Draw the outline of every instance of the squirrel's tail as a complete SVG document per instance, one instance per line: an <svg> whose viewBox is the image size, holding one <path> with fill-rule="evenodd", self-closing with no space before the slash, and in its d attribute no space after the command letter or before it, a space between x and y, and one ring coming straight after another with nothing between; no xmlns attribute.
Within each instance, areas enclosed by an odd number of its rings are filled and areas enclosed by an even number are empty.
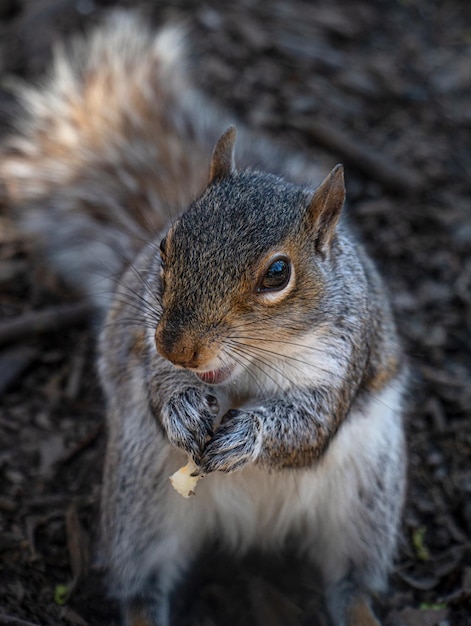
<svg viewBox="0 0 471 626"><path fill-rule="evenodd" d="M0 203L10 205L22 228L40 242L53 265L69 282L87 295L102 309L106 307L127 259L132 260L140 248L200 193L208 182L210 156L217 139L232 121L194 89L187 77L183 30L177 26L167 26L155 33L142 17L132 12L120 11L113 14L87 37L78 38L71 46L56 48L50 73L36 86L17 86L22 111L15 122L16 130L0 148ZM239 165L259 168L291 177L295 182L319 182L321 174L317 165L292 156L259 137L254 141L240 125L238 131L237 158Z"/></svg>
<svg viewBox="0 0 471 626"><path fill-rule="evenodd" d="M0 199L12 206L23 228L39 240L54 265L68 281L92 298L99 307L105 306L107 299L99 294L112 293L113 287L110 277L119 274L126 262L130 258L204 187L208 179L209 161L214 137L209 130L210 110L198 102L199 96L187 83L184 67L183 34L178 27L166 27L156 34L136 15L123 12L115 14L89 36L76 41L66 50L62 47L55 51L51 72L37 87L21 86L17 88L22 108L15 131L0 148Z"/></svg>

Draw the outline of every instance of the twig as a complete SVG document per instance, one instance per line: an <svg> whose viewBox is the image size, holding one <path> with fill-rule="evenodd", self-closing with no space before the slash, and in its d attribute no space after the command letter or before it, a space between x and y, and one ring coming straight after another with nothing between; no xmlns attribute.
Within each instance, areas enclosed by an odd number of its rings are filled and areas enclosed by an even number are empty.
<svg viewBox="0 0 471 626"><path fill-rule="evenodd" d="M22 619L6 615L7 614L0 614L0 625L5 626L39 626L38 624L34 624L31 622L26 621Z"/></svg>
<svg viewBox="0 0 471 626"><path fill-rule="evenodd" d="M71 325L85 321L92 313L94 309L92 305L86 302L79 302L72 304L65 304L52 307L44 310L29 312L24 314L18 318L0 322L0 345L3 345L28 338L34 335L58 330Z"/></svg>
<svg viewBox="0 0 471 626"><path fill-rule="evenodd" d="M376 152L352 136L323 120L318 121L310 120L298 120L292 124L293 127L309 136L317 142L332 151L371 178L379 182L392 191L409 194L416 194L422 192L425 187L425 182L417 173L403 168L390 159Z"/></svg>

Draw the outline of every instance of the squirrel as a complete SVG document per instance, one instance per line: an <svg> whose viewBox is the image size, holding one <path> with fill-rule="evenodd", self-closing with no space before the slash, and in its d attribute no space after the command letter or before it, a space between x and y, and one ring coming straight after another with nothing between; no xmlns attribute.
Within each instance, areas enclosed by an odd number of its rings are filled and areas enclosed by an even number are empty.
<svg viewBox="0 0 471 626"><path fill-rule="evenodd" d="M108 434L101 507L101 540L111 594L119 599L126 625L168 626L171 622L170 596L206 542L213 539L242 555L248 548L276 549L290 541L321 573L332 623L338 626L367 626L379 623L370 606L371 597L385 589L397 545L405 487L406 458L402 418L407 371L387 297L376 269L341 212L346 198L342 166L336 166L319 185L319 168L238 126L237 136L226 115L191 84L186 66L185 37L178 27L166 25L156 32L139 16L121 11L66 50L57 50L49 76L39 85L18 88L23 109L0 151L0 187L27 231L34 233L51 261L72 285L82 290L105 316L99 339L98 371L106 397ZM203 477L194 496L186 501L173 490L168 477L190 457Z"/></svg>

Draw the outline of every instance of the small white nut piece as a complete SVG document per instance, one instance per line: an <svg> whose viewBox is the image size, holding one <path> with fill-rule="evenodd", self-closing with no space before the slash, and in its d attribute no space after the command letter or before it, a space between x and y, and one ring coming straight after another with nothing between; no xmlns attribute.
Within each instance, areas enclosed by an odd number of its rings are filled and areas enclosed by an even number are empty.
<svg viewBox="0 0 471 626"><path fill-rule="evenodd" d="M192 476L198 469L194 462L190 459L186 465L182 467L169 477L173 487L182 497L187 498L193 495L197 483L202 476Z"/></svg>

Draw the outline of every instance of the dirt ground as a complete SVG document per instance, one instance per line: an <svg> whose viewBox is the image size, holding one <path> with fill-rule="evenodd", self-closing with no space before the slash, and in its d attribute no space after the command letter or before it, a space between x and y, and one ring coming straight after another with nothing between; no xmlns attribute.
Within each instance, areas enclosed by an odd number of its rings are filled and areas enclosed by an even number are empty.
<svg viewBox="0 0 471 626"><path fill-rule="evenodd" d="M326 166L345 163L351 216L389 284L400 329L413 369L407 421L410 480L400 550L388 595L378 603L378 612L389 626L463 626L471 624L471 331L471 177L471 4L466 0L318 0L275 0L121 2L109 0L0 0L0 131L7 133L16 105L7 87L13 76L36 80L46 71L52 44L99 21L113 6L142 6L156 25L168 19L185 19L194 42L195 81L252 127L260 129ZM31 244L15 235L4 206L0 227L0 625L118 625L116 607L107 599L98 565L94 560L97 512L105 438L102 399L93 370L93 337L85 311L53 273L31 252ZM316 580L302 562L252 555L240 563L214 554L198 563L178 602L175 624L193 626L247 625L266 626L327 625ZM60 305L73 307L43 332L38 314ZM33 314L19 333L3 332L5 322Z"/></svg>

